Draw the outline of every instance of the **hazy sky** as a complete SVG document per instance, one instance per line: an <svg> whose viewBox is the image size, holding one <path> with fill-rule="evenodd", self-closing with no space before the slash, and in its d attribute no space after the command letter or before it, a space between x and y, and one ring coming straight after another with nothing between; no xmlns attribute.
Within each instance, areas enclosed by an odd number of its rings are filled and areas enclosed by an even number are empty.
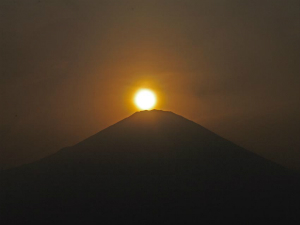
<svg viewBox="0 0 300 225"><path fill-rule="evenodd" d="M0 0L0 167L5 168L33 161L53 153L66 146L74 144L133 113L137 110L132 103L133 94L140 87L152 88L159 96L159 104L156 108L172 111L196 122L247 149L287 166L300 169L300 0L110 0Z"/></svg>

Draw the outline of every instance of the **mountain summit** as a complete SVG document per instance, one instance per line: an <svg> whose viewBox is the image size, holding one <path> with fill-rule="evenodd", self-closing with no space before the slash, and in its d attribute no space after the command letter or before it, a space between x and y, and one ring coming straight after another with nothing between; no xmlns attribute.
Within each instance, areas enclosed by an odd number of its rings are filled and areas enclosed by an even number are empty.
<svg viewBox="0 0 300 225"><path fill-rule="evenodd" d="M1 205L4 218L13 219L24 217L37 220L43 220L44 216L55 215L55 218L47 218L53 222L79 219L75 215L80 212L83 218L88 218L94 220L108 219L116 215L126 220L135 217L133 212L139 211L138 217L164 218L172 222L170 214L182 215L181 220L191 213L197 221L199 212L204 212L208 215L215 215L217 210L224 209L221 214L226 216L238 213L244 216L255 215L262 216L252 212L258 209L264 210L264 216L271 216L273 208L286 212L281 203L277 205L277 199L290 205L290 198L286 194L297 190L298 176L287 169L240 147L193 122L171 112L153 110L138 112L127 118L105 129L85 140L71 147L64 148L56 153L39 161L4 172L1 177L2 182L1 187Z"/></svg>

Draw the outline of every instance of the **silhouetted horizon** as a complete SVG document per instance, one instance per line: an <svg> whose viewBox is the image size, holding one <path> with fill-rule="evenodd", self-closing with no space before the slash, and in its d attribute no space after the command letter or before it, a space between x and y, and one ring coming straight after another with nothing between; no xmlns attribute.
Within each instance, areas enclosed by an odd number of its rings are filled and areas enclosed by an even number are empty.
<svg viewBox="0 0 300 225"><path fill-rule="evenodd" d="M191 120L187 119L182 116L175 113L171 111L167 111L159 109L153 109L149 110L139 110L135 112L131 115L121 120L116 123L109 126L98 132L90 137L87 138L79 142L73 146L67 146L62 149L65 149L70 148L82 144L80 143L84 142L89 139L108 129L117 125L125 120L126 120L138 117L138 114L145 113L150 113L150 112L168 115L175 115L191 122L198 125L215 135L219 136L219 135L198 124ZM33 163L37 162L35 161L34 162L28 163L14 167L8 169L8 170L20 167ZM42 158L38 160L37 161L43 160L45 158L52 157L50 156L57 153L62 150L57 150L57 152L50 155ZM257 155L269 161L270 160L258 154L250 151L248 151L255 155ZM290 169L286 167L271 160L274 164L277 164L286 168L286 169ZM239 147L242 149L243 149L240 145ZM231 142L235 145L237 145L233 143L234 142Z"/></svg>

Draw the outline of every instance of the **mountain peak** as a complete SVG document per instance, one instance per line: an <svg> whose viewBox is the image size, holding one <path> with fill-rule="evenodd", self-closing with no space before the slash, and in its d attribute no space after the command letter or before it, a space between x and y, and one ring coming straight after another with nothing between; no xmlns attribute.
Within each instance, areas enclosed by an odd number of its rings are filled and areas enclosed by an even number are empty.
<svg viewBox="0 0 300 225"><path fill-rule="evenodd" d="M143 110L135 112L134 114L139 113L144 113L155 112L170 113L170 112L173 113L170 111L166 111L157 109L153 109L151 110Z"/></svg>
<svg viewBox="0 0 300 225"><path fill-rule="evenodd" d="M159 109L154 109L152 110L146 110L138 111L131 115L130 117L141 117L145 118L149 117L153 117L155 116L157 118L162 117L175 116L173 115L180 117L182 117L170 111L158 110Z"/></svg>
<svg viewBox="0 0 300 225"><path fill-rule="evenodd" d="M169 128L174 127L177 123L177 125L185 123L190 123L198 126L199 127L200 125L193 122L181 116L170 111L167 111L154 109L152 110L145 110L136 112L127 118L125 120L130 123L132 123L131 126L138 123L139 125L143 126L147 124L149 126L155 126L159 127L166 126L164 127L169 126Z"/></svg>

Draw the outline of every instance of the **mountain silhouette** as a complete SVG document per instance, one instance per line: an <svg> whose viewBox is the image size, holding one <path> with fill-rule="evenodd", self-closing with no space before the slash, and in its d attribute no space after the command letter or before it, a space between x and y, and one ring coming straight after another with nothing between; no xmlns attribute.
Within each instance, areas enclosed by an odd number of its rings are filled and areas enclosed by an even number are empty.
<svg viewBox="0 0 300 225"><path fill-rule="evenodd" d="M257 218L292 219L299 201L299 175L277 164L240 147L193 122L171 112L154 110L138 112L73 146L65 148L52 155L33 163L2 172L1 178L1 216L5 222L20 222L25 220L38 223L79 222L128 222L132 221L157 223L165 221L169 222L188 221L193 222L226 218Z"/></svg>

